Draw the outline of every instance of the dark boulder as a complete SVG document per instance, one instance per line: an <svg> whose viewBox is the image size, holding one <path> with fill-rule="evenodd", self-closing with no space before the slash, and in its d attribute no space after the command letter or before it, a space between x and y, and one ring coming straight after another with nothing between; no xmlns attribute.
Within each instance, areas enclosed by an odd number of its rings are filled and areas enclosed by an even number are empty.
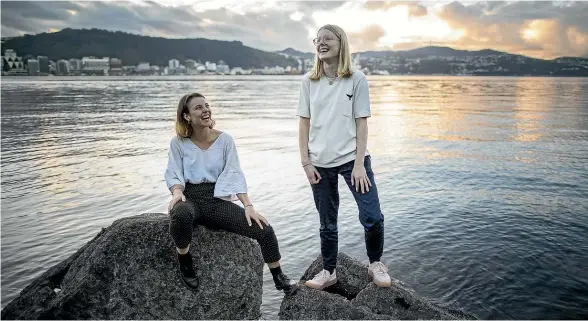
<svg viewBox="0 0 588 321"><path fill-rule="evenodd" d="M197 227L193 236L191 250L201 283L198 291L191 290L181 281L174 245L168 230L169 218L164 214L144 214L117 220L109 227L104 229L93 239L68 258L38 277L1 311L1 319L258 319L261 315L260 308L262 301L263 261L258 244L254 241L236 234Z"/></svg>

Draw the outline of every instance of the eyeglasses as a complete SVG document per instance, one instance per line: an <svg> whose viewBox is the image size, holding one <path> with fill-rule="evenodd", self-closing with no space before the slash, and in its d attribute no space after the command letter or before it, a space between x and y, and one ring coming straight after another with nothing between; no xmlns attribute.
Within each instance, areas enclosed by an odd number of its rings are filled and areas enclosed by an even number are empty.
<svg viewBox="0 0 588 321"><path fill-rule="evenodd" d="M322 42L325 43L334 42L332 41L337 40L337 37L327 36L323 36L325 37L319 37L315 38L312 40L314 45L316 45Z"/></svg>

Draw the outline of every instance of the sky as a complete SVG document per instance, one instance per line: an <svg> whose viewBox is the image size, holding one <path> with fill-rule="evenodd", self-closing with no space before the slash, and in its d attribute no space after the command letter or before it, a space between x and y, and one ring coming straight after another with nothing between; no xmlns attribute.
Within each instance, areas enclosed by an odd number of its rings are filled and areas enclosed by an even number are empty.
<svg viewBox="0 0 588 321"><path fill-rule="evenodd" d="M189 1L185 0L144 1L1 1L1 37L8 37L58 31L65 28L95 28L168 38L203 38L232 41L237 39L247 46L268 51L282 50L289 47L306 52L313 52L312 41L321 25L336 24L343 28L348 35L353 52L372 50L405 50L429 45L444 46L467 50L492 49L546 59L564 56L577 56L588 57L588 1L573 2L561 1L518 1L514 2L496 1L477 2L471 1L433 1L423 2L401 1L303 1L207 0Z"/></svg>

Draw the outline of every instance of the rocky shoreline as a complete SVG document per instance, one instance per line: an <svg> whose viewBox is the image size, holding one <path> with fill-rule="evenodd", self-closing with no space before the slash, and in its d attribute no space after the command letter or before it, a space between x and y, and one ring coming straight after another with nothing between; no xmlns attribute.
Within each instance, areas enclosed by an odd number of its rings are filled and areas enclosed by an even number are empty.
<svg viewBox="0 0 588 321"><path fill-rule="evenodd" d="M247 238L227 232L198 227L192 241L192 253L201 282L200 290L192 291L183 284L179 275L174 246L168 231L169 219L166 214L153 213L119 219L70 256L35 279L12 301L1 312L1 319L223 319L261 319L261 312L264 263L257 243ZM439 307L427 302L398 280L394 280L393 288L376 288L367 277L366 266L344 254L340 254L338 260L338 283L321 292L302 286L295 295L284 297L279 314L279 319L474 319L462 313ZM316 258L301 279L301 283L319 271L322 259Z"/></svg>
<svg viewBox="0 0 588 321"><path fill-rule="evenodd" d="M319 291L302 286L296 295L284 298L280 309L279 318L283 320L318 320L332 319L341 320L441 320L476 319L459 311L436 306L420 297L409 287L397 279L393 279L392 288L379 288L372 283L367 274L367 266L352 258L339 252L337 266L337 283L323 291ZM301 279L301 283L311 278L322 269L322 259L320 255L309 267Z"/></svg>

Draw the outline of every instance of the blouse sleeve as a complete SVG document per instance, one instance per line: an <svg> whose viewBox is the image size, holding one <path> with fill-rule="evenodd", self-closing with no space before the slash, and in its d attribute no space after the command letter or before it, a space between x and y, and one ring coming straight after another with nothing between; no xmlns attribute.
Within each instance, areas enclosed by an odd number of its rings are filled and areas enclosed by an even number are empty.
<svg viewBox="0 0 588 321"><path fill-rule="evenodd" d="M215 185L214 196L228 201L236 201L238 199L236 194L247 193L247 185L245 177L240 165L240 163L236 147L233 138L229 135L225 133L228 137L224 145L225 163L222 171Z"/></svg>
<svg viewBox="0 0 588 321"><path fill-rule="evenodd" d="M181 148L180 143L177 137L171 139L168 155L168 162L166 170L164 176L168 189L177 184L181 185L183 189L185 186L185 179L183 173L183 167L182 152Z"/></svg>

